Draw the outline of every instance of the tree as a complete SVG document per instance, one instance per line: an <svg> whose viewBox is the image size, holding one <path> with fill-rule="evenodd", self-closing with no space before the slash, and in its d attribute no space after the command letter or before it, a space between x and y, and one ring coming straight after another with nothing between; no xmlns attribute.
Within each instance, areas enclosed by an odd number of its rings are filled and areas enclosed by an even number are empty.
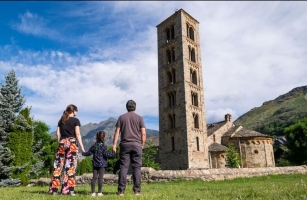
<svg viewBox="0 0 307 200"><path fill-rule="evenodd" d="M14 70L11 70L5 78L5 84L1 83L0 92L0 186L17 186L21 183L19 179L13 179L11 176L12 170L18 166L14 167L10 165L14 157L11 152L7 145L7 137L12 130L15 119L17 114L21 109L25 102L24 96L21 93L21 87L18 86L18 81L15 75Z"/></svg>
<svg viewBox="0 0 307 200"><path fill-rule="evenodd" d="M32 150L33 150L33 154L31 159L32 165L30 171L30 176L31 178L35 178L39 177L43 175L46 175L51 173L53 169L53 163L56 152L56 146L52 151L50 145L51 144L52 146L53 142L57 142L58 141L54 141L49 133L49 126L44 122L39 120L35 120L37 121L34 121L34 135Z"/></svg>
<svg viewBox="0 0 307 200"><path fill-rule="evenodd" d="M78 161L78 165L76 174L79 175L83 175L85 173L92 173L93 171L92 160L92 156L88 157L87 157L83 159L80 161Z"/></svg>
<svg viewBox="0 0 307 200"><path fill-rule="evenodd" d="M54 169L54 163L55 157L58 147L58 142L56 138L51 138L51 139L45 147L44 145L43 154L44 166L43 170L42 175L47 176L48 176L53 173Z"/></svg>
<svg viewBox="0 0 307 200"><path fill-rule="evenodd" d="M119 169L120 161L120 157L119 155L120 149L121 148L117 147L117 150L113 158L108 158L108 167L106 168L106 172L107 172L111 173L116 174ZM111 145L109 148L108 146L108 151L112 151L113 149L113 148Z"/></svg>
<svg viewBox="0 0 307 200"><path fill-rule="evenodd" d="M159 162L158 164L157 162L156 164L154 155L155 156L157 152L157 147L154 146L152 141L146 141L145 144L146 148L143 149L142 156L142 166L145 167L151 167L156 170L159 170L160 168Z"/></svg>
<svg viewBox="0 0 307 200"><path fill-rule="evenodd" d="M235 147L233 144L229 144L227 149L226 150L226 166L230 168L238 168L241 162L241 160L240 156Z"/></svg>
<svg viewBox="0 0 307 200"><path fill-rule="evenodd" d="M299 165L303 164L307 164L307 118L304 118L304 119L292 125L287 128L285 128L285 134L287 141L287 146L290 152L289 153L289 160L295 164Z"/></svg>
<svg viewBox="0 0 307 200"><path fill-rule="evenodd" d="M15 156L12 161L10 165L13 166L22 166L22 167L14 169L12 176L14 178L20 178L22 185L27 185L30 179L29 176L30 170L32 165L31 161L32 157L33 131L34 127L33 126L33 121L29 114L31 109L27 107L21 110L15 121L13 128L13 132L8 135L8 146L14 155ZM35 169L38 171L39 173L39 169Z"/></svg>

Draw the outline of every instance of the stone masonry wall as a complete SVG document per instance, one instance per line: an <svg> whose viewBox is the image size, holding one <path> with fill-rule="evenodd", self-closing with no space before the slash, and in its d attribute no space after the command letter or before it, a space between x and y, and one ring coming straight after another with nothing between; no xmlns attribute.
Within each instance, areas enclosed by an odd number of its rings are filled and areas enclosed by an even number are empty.
<svg viewBox="0 0 307 200"><path fill-rule="evenodd" d="M186 170L161 170L157 171L151 168L142 167L142 183L160 182L164 182L176 180L180 179L183 180L187 180L200 179L204 181L231 180L230 179L249 177L258 176L264 176L274 174L296 174L298 173L303 174L307 174L307 165L302 166L280 167L256 168L240 168L232 169L228 168L212 169ZM77 185L90 184L92 178L92 174L85 174L81 176L76 176L76 181ZM110 174L104 174L104 184L117 184L118 179L118 175ZM40 185L48 185L50 182L50 178L41 178L37 180L31 180L30 183ZM128 175L127 180L128 183L132 183L132 179L131 175Z"/></svg>

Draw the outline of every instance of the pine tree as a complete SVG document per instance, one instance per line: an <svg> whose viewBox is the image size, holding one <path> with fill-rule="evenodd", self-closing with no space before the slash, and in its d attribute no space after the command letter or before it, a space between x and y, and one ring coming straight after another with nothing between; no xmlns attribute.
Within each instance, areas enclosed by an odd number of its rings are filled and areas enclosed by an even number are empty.
<svg viewBox="0 0 307 200"><path fill-rule="evenodd" d="M21 87L18 86L18 81L16 78L14 70L11 70L5 78L5 84L1 83L0 92L0 186L6 187L7 186L17 186L21 183L19 179L14 179L11 177L12 171L15 167L10 166L11 161L14 157L11 152L7 145L7 138L8 134L12 131L13 125L16 118L16 114L20 111L25 102L24 96L21 93Z"/></svg>

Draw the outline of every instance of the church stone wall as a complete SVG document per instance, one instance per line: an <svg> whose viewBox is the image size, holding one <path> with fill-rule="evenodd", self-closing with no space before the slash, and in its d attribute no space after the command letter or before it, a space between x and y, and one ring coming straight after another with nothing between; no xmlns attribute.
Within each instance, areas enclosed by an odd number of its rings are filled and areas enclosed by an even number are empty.
<svg viewBox="0 0 307 200"><path fill-rule="evenodd" d="M210 152L211 160L211 168L225 168L226 166L226 156L225 152Z"/></svg>
<svg viewBox="0 0 307 200"><path fill-rule="evenodd" d="M271 139L269 140L248 140L244 141L244 139L241 143L241 154L243 167L253 168L256 167L271 167L275 166L273 151L273 147Z"/></svg>
<svg viewBox="0 0 307 200"><path fill-rule="evenodd" d="M234 126L232 122L230 121L229 121L226 123L220 128L211 135L208 137L207 142L208 146L212 145L211 144L215 142L221 144L223 144L222 142L222 138L223 134L229 130L230 128ZM225 144L227 144L226 142ZM215 141L214 140L215 138Z"/></svg>

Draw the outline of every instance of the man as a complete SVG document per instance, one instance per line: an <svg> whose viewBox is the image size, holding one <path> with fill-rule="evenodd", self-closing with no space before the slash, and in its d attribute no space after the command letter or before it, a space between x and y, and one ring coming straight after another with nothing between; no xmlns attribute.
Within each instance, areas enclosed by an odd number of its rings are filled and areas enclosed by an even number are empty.
<svg viewBox="0 0 307 200"><path fill-rule="evenodd" d="M140 195L141 189L141 177L142 155L142 150L145 144L146 137L146 133L145 126L143 118L135 113L136 108L136 104L133 100L129 100L126 104L126 108L128 112L124 114L119 117L115 127L116 127L114 135L113 146L113 150L116 151L117 143L119 135L120 133L120 167L118 183L118 191L119 195L124 195L126 185L128 168L131 160L133 183L134 183L133 190L135 195Z"/></svg>

